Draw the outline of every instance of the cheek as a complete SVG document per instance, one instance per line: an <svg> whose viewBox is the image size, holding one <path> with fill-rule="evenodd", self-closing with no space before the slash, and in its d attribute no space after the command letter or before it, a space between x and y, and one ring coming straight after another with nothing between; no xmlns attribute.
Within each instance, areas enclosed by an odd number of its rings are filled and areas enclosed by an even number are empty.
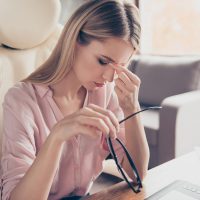
<svg viewBox="0 0 200 200"><path fill-rule="evenodd" d="M75 72L80 81L89 81L94 80L99 77L102 73L101 67L97 65L99 64L98 63L93 61L89 61L85 59L86 60L84 60L80 63L78 63L74 66Z"/></svg>

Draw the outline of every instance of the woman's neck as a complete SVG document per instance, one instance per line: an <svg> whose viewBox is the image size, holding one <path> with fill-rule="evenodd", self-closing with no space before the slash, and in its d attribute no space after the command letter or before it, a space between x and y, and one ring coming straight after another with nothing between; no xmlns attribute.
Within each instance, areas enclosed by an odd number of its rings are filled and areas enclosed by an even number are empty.
<svg viewBox="0 0 200 200"><path fill-rule="evenodd" d="M74 99L80 98L85 90L85 88L81 85L74 73L73 70L71 70L68 75L64 77L61 81L51 86L51 87L53 91L53 96L57 98L64 98L70 101Z"/></svg>

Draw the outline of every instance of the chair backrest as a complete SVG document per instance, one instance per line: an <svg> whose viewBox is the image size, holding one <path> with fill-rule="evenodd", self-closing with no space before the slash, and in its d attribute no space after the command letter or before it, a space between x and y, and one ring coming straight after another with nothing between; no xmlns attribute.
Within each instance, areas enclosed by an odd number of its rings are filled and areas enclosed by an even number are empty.
<svg viewBox="0 0 200 200"><path fill-rule="evenodd" d="M139 96L139 100L142 105L160 105L165 98L171 96L191 91L200 89L200 57L198 56L147 56L139 56L130 64L129 69L139 76L141 80L141 84Z"/></svg>

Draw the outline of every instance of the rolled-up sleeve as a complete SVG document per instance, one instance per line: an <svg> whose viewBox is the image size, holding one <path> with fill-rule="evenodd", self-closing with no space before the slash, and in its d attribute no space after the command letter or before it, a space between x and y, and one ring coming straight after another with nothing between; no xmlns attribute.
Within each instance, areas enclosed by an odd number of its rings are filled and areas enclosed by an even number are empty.
<svg viewBox="0 0 200 200"><path fill-rule="evenodd" d="M3 154L1 162L2 168L2 200L8 200L11 192L15 188L17 184L27 171L33 162L36 156L36 150L34 136L34 126L33 119L30 108L27 104L27 101L23 101L24 96L17 91L11 89L5 97L3 105L3 133L2 154Z"/></svg>

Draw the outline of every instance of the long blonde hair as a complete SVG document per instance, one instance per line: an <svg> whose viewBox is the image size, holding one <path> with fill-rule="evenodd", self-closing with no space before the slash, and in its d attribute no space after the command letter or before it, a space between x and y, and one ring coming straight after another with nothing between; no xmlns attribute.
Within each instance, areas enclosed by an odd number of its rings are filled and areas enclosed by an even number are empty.
<svg viewBox="0 0 200 200"><path fill-rule="evenodd" d="M75 51L76 43L78 42L84 45L89 44L93 39L102 40L113 37L118 37L131 42L134 48L138 48L140 37L140 32L141 30L139 20L139 15L138 10L134 4L124 0L89 0L79 7L70 18L64 27L61 35L57 44L52 53L45 63L44 63L37 69L25 79L22 81L28 81L34 83L49 85L55 84L61 80L65 77L72 67L75 59Z"/></svg>

